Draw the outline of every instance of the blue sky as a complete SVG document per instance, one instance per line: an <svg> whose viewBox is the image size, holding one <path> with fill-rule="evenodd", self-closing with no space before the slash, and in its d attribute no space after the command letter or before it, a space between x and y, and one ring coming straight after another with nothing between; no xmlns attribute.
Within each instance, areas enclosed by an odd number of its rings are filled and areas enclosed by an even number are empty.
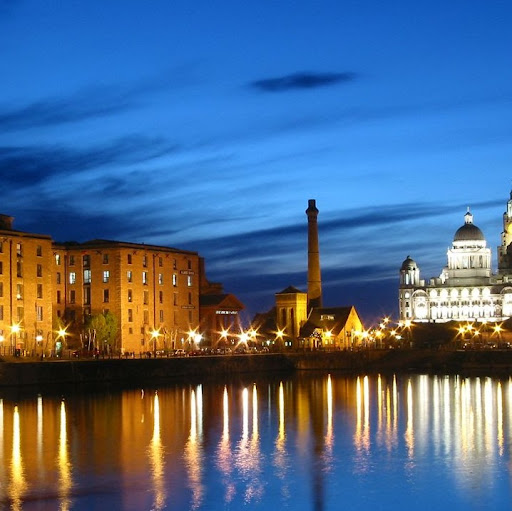
<svg viewBox="0 0 512 511"><path fill-rule="evenodd" d="M512 185L512 65L512 4L507 1L251 1L161 1L55 2L0 0L0 170L3 186L1 213L16 216L15 229L49 234L58 241L100 238L159 244L198 251L206 260L208 279L221 282L247 305L247 317L272 307L275 293L290 285L307 289L307 200L317 200L325 306L355 304L366 322L382 314L397 313L398 269L409 253L418 263L425 279L439 274L446 261L446 251L469 205L476 224L482 229L496 259L502 216Z"/></svg>

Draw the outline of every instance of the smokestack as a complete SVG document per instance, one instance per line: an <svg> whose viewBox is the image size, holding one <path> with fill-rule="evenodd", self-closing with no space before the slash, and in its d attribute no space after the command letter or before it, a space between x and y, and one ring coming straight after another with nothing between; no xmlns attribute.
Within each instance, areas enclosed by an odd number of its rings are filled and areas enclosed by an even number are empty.
<svg viewBox="0 0 512 511"><path fill-rule="evenodd" d="M308 201L308 207L306 211L308 218L308 310L314 307L322 307L322 292L319 249L317 217L319 212L316 206L316 202L313 198Z"/></svg>

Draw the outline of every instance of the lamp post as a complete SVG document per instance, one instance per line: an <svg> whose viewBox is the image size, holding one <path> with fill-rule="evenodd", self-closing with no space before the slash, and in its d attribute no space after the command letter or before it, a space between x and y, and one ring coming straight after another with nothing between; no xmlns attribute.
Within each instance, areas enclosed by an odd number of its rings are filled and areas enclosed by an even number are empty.
<svg viewBox="0 0 512 511"><path fill-rule="evenodd" d="M413 324L411 320L405 320L404 323L404 327L406 334L407 343L409 348L413 348L413 342L411 334L411 329Z"/></svg>
<svg viewBox="0 0 512 511"><path fill-rule="evenodd" d="M282 342L284 334L284 330L280 330L280 328L276 333L276 341L278 341L279 351L283 350L282 349Z"/></svg>
<svg viewBox="0 0 512 511"><path fill-rule="evenodd" d="M67 333L65 328L60 328L57 333L57 335L55 347L55 353L57 357L61 357L62 351L66 344L66 337Z"/></svg>
<svg viewBox="0 0 512 511"><path fill-rule="evenodd" d="M153 343L153 350L156 357L156 352L158 337L160 336L160 332L157 330L153 329L151 332L151 339Z"/></svg>
<svg viewBox="0 0 512 511"><path fill-rule="evenodd" d="M329 350L330 349L332 348L331 343L332 345L332 333L329 329L328 331L325 331L323 336L325 341L325 348Z"/></svg>
<svg viewBox="0 0 512 511"><path fill-rule="evenodd" d="M217 343L217 348L220 341L223 341L222 346L220 347L224 348L226 347L228 343L227 341L229 333L229 330L225 329L222 329L221 333L220 331L220 338Z"/></svg>
<svg viewBox="0 0 512 511"><path fill-rule="evenodd" d="M19 324L15 324L11 326L11 354L15 354L18 352L14 351L18 348L16 348L17 342L17 335L20 331L21 330Z"/></svg>
<svg viewBox="0 0 512 511"><path fill-rule="evenodd" d="M38 351L39 349L42 345L43 336L41 334L37 334L39 335L36 335L36 342L35 355L37 358L38 354Z"/></svg>
<svg viewBox="0 0 512 511"><path fill-rule="evenodd" d="M501 334L502 330L503 330L501 325L495 325L493 334L496 334L498 339L497 338L498 342L497 343L498 347L501 347Z"/></svg>
<svg viewBox="0 0 512 511"><path fill-rule="evenodd" d="M200 349L200 344L203 338L201 334L197 333L195 333L194 336L194 342L196 349Z"/></svg>

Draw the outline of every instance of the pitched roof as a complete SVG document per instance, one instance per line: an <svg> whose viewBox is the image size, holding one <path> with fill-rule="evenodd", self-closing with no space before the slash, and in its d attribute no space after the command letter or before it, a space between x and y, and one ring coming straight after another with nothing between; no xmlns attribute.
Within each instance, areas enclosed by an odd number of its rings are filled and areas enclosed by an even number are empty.
<svg viewBox="0 0 512 511"><path fill-rule="evenodd" d="M353 307L354 306L345 306L347 307L313 308L311 311L307 321L302 327L300 333L300 337L310 337L316 328L326 329L337 335L342 331L345 326Z"/></svg>
<svg viewBox="0 0 512 511"><path fill-rule="evenodd" d="M208 294L200 295L199 299L201 307L217 307L221 306L233 308L241 310L244 309L244 305L238 300L235 295L228 293L226 294Z"/></svg>
<svg viewBox="0 0 512 511"><path fill-rule="evenodd" d="M267 312L263 313L257 313L254 317L251 323L253 327L262 335L268 335L273 332L277 331L276 318L276 308L274 307Z"/></svg>
<svg viewBox="0 0 512 511"><path fill-rule="evenodd" d="M287 288L275 294L294 294L299 293L303 294L304 292L300 290L293 286L288 286Z"/></svg>

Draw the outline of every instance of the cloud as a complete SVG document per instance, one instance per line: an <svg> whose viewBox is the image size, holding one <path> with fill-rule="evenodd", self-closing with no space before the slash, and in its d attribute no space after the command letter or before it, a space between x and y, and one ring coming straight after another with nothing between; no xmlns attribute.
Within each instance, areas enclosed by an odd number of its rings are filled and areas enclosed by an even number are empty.
<svg viewBox="0 0 512 511"><path fill-rule="evenodd" d="M121 84L85 87L81 90L66 96L50 97L14 108L8 104L0 105L0 124L3 132L25 130L99 119L143 107L148 96L160 92L185 87L194 81L190 70L186 65L167 70L161 74L145 78L134 84ZM0 14L2 5L0 0Z"/></svg>
<svg viewBox="0 0 512 511"><path fill-rule="evenodd" d="M330 73L299 72L283 76L253 81L249 86L264 92L283 92L291 90L306 90L333 85L352 81L356 78L356 74L351 72Z"/></svg>
<svg viewBox="0 0 512 511"><path fill-rule="evenodd" d="M81 149L73 149L63 146L0 146L0 173L4 185L14 188L21 186L33 186L49 180L53 177L67 175L74 177L82 172L108 165L117 164L129 164L138 163L154 159L176 151L177 146L160 138L152 138L139 135L133 135L128 137L123 137L102 145Z"/></svg>
<svg viewBox="0 0 512 511"><path fill-rule="evenodd" d="M116 95L98 91L90 90L65 99L50 98L12 109L4 107L0 110L0 123L3 132L53 126L99 118L122 112L136 106L131 98L121 95Z"/></svg>

